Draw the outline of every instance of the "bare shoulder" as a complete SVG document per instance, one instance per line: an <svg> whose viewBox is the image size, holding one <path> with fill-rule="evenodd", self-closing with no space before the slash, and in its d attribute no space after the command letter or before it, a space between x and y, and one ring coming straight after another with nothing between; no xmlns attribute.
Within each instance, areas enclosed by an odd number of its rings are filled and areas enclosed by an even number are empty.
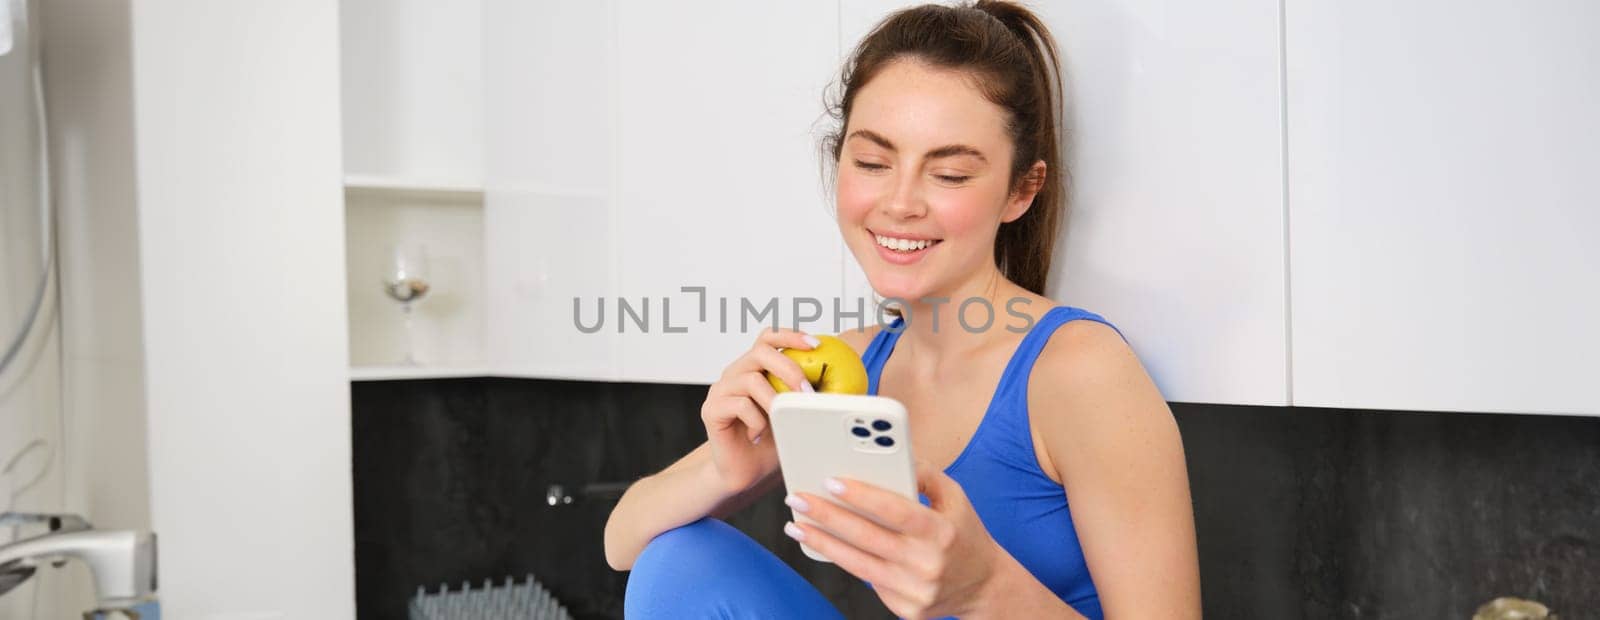
<svg viewBox="0 0 1600 620"><path fill-rule="evenodd" d="M1061 326L1042 350L1029 381L1029 416L1041 463L1064 487L1079 540L1107 617L1200 617L1199 570L1186 462L1178 425L1167 403L1135 354L1115 329L1093 320L1073 320Z"/></svg>
<svg viewBox="0 0 1600 620"><path fill-rule="evenodd" d="M883 326L875 324L860 329L848 329L837 334L835 336L849 345L856 351L858 355L864 354L867 348L878 333L882 330Z"/></svg>
<svg viewBox="0 0 1600 620"><path fill-rule="evenodd" d="M1064 386L1079 389L1114 380L1126 381L1141 377L1149 379L1133 350L1118 331L1105 323L1088 319L1078 319L1065 322L1052 334L1035 362L1034 376L1044 376L1047 387Z"/></svg>
<svg viewBox="0 0 1600 620"><path fill-rule="evenodd" d="M1155 428L1171 428L1176 425L1164 398L1133 350L1116 329L1095 320L1072 320L1058 328L1040 354L1030 377L1029 394L1031 421L1044 440L1045 448L1051 455L1090 454L1115 446L1128 447L1126 442L1139 442L1139 435ZM1050 459L1059 468L1065 464L1056 459Z"/></svg>

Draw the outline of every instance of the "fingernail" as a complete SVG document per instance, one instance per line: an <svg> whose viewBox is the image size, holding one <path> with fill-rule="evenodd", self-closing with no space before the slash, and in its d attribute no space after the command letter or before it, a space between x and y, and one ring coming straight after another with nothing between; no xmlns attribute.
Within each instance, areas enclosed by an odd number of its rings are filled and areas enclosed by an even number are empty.
<svg viewBox="0 0 1600 620"><path fill-rule="evenodd" d="M836 495L842 495L845 491L845 485L835 478L829 477L824 480L824 487L830 492Z"/></svg>
<svg viewBox="0 0 1600 620"><path fill-rule="evenodd" d="M815 388L807 381L801 381L801 392L815 392Z"/></svg>
<svg viewBox="0 0 1600 620"><path fill-rule="evenodd" d="M759 445L762 439L763 434L758 434L750 441L754 445Z"/></svg>
<svg viewBox="0 0 1600 620"><path fill-rule="evenodd" d="M804 341L813 348L819 347L821 343L819 339L811 335L807 335L804 337Z"/></svg>
<svg viewBox="0 0 1600 620"><path fill-rule="evenodd" d="M794 522L787 522L784 527L783 530L785 534L798 541L805 539L805 534Z"/></svg>
<svg viewBox="0 0 1600 620"><path fill-rule="evenodd" d="M790 494L785 499L785 503L796 511L803 513L808 512L810 508L809 504L802 498L796 495Z"/></svg>

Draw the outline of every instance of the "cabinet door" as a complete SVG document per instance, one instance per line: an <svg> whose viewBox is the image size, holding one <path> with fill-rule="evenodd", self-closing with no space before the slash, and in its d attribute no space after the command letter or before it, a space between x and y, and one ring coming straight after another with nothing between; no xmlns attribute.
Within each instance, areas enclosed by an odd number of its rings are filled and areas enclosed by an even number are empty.
<svg viewBox="0 0 1600 620"><path fill-rule="evenodd" d="M780 323L791 326L796 298L813 298L828 306L841 290L841 241L820 178L816 126L822 116L821 91L836 70L838 19L835 3L695 2L621 3L616 15L615 131L616 244L612 258L619 262L617 295L639 313L649 301L645 328L608 305L607 331L620 329L620 379L708 384L753 341L761 327L740 311L746 301L759 310L773 300ZM706 312L702 321L699 293L683 293L682 287L705 287ZM800 325L812 332L829 331L831 320Z"/></svg>
<svg viewBox="0 0 1600 620"><path fill-rule="evenodd" d="M483 64L477 39L481 16L479 2L446 3L421 0L340 0L342 107L344 167L345 174L443 184L476 185L483 179Z"/></svg>
<svg viewBox="0 0 1600 620"><path fill-rule="evenodd" d="M1287 405L1287 347L1278 2L1255 0L1206 2L1116 0L1109 2L1034 3L1059 45L1065 84L1064 123L1070 193L1067 219L1058 244L1047 294L1057 301L1100 313L1122 330L1169 401L1265 405ZM891 10L914 3L845 0L842 10L844 54ZM853 260L848 261L848 294L872 294Z"/></svg>
<svg viewBox="0 0 1600 620"><path fill-rule="evenodd" d="M1296 405L1407 410L1600 414L1600 397L1593 388L1600 369L1600 187L1594 179L1600 164L1600 48L1600 4L1579 0L1530 3L1386 2L1371 0L1289 0L1286 11L1294 401Z"/></svg>
<svg viewBox="0 0 1600 620"><path fill-rule="evenodd" d="M616 377L615 337L606 329L591 333L576 328L575 321L593 319L574 314L574 298L592 312L599 300L613 296L616 268L615 203L612 190L615 149L613 7L610 2L530 3L514 0L490 0L484 3L484 58L487 136L484 230L489 360L494 373L521 376L608 380Z"/></svg>

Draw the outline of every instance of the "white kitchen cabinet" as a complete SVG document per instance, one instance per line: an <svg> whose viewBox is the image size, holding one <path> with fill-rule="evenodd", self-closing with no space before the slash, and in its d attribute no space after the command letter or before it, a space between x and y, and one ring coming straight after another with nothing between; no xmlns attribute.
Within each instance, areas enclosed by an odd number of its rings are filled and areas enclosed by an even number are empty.
<svg viewBox="0 0 1600 620"><path fill-rule="evenodd" d="M1581 235L1598 228L1597 190L1581 182L1600 159L1600 122L1587 112L1599 98L1596 44L1583 32L1596 10L1570 1L1529 10L1359 3L1234 1L1207 5L1131 1L1039 5L1062 48L1070 204L1047 294L1105 316L1123 330L1169 401L1394 409L1582 413L1600 410L1580 389L1595 374L1600 335L1588 319L1600 314L1600 254ZM823 90L862 35L902 2L857 0L792 7L747 4L606 2L532 7L507 0L490 0L485 11L488 145L485 226L489 367L497 375L704 383L752 341L756 325L741 325L741 304L775 300L782 324L792 322L796 297L817 297L828 316L833 298L872 298L864 277L840 241L819 169ZM582 299L585 320L606 303L601 332L584 334L574 324L573 297ZM1504 308L1533 319L1493 329ZM626 301L646 325L620 319L618 301ZM827 320L801 325L814 333L834 330ZM711 36L684 37L685 22Z"/></svg>
<svg viewBox="0 0 1600 620"><path fill-rule="evenodd" d="M488 356L493 375L561 379L613 380L619 375L613 333L604 331L587 334L573 327L573 297L594 305L596 299L612 298L618 263L614 258L614 202L612 185L616 139L614 128L614 2L554 3L536 5L515 0L484 0L483 11L483 69L485 73L485 124L494 129L485 135L485 279L488 291Z"/></svg>
<svg viewBox="0 0 1600 620"><path fill-rule="evenodd" d="M782 322L789 325L794 297L836 298L840 289L840 243L821 187L812 125L821 114L820 91L836 66L837 16L831 5L732 3L572 3L534 6L509 1L490 1L485 18L489 138L486 229L491 363L514 375L709 384L754 338L761 327L750 321L740 332L741 300L750 299L758 308L777 297ZM575 324L573 298L582 299L582 324L592 327L601 299L606 306L599 332L585 333ZM682 287L705 287L706 321L700 321L700 293L685 293ZM619 312L622 301L635 313L624 319Z"/></svg>
<svg viewBox="0 0 1600 620"><path fill-rule="evenodd" d="M580 298L592 309L599 299L613 299L617 274L614 189L616 149L614 2L530 3L513 0L484 1L485 123L494 129L486 135L485 244L489 365L497 375L613 381L619 375L614 332L583 333L574 326L573 298Z"/></svg>
<svg viewBox="0 0 1600 620"><path fill-rule="evenodd" d="M1296 405L1401 410L1600 414L1600 397L1593 388L1600 371L1600 191L1594 180L1600 160L1600 71L1600 4L1578 0L1531 3L1334 1L1290 0L1286 5L1293 350L1293 399Z"/></svg>
<svg viewBox="0 0 1600 620"><path fill-rule="evenodd" d="M346 277L352 376L360 378L401 378L426 368L445 376L484 366L486 355L484 216L482 209L484 94L479 3L444 4L414 0L343 0L339 3L343 156L345 176ZM415 302L408 335L399 303L385 295L383 284L392 268L393 244L421 245L428 264L429 293ZM396 366L410 346L420 367Z"/></svg>
<svg viewBox="0 0 1600 620"><path fill-rule="evenodd" d="M92 477L114 464L147 472L149 527L158 534L161 611L171 618L352 618L356 614L350 401L342 246L340 131L340 13L331 3L188 2L139 3L95 14L132 49L94 52L107 80L132 92L131 156L117 169L129 169L136 208L137 302L121 311L141 317L141 372L130 377L144 401L131 432L114 440L145 443L87 470ZM131 475L87 478L96 495L90 511L106 502L127 505L138 488L113 487ZM124 424L85 420L96 434L127 430ZM64 447L64 453L98 446L91 443Z"/></svg>
<svg viewBox="0 0 1600 620"><path fill-rule="evenodd" d="M1056 38L1063 63L1070 198L1047 293L1057 301L1100 313L1123 331L1169 401L1282 406L1288 402L1278 3L1253 0L1202 3L1130 1L1033 4ZM912 3L846 0L842 9L842 53L846 53L889 12ZM846 287L851 294L872 294L857 266L849 260Z"/></svg>
<svg viewBox="0 0 1600 620"><path fill-rule="evenodd" d="M760 307L776 298L779 321L790 326L795 298L810 297L828 304L840 294L840 238L821 181L815 125L822 117L821 92L836 69L838 16L833 3L735 3L702 0L670 3L626 2L616 16L617 71L616 242L613 255L620 265L617 294L634 302L650 297L650 329L647 334L628 321L620 337L620 379L708 384L754 340L761 326L739 324L743 298ZM680 292L686 286L706 287L706 322L699 321L699 295ZM670 298L671 324L685 333L665 333L661 301ZM728 328L722 330L719 298L728 300ZM830 331L832 321L806 326L811 331ZM684 24L692 23L701 35L688 37Z"/></svg>
<svg viewBox="0 0 1600 620"><path fill-rule="evenodd" d="M430 179L444 184L481 185L483 170L483 64L479 40L481 13L480 2L441 3L424 0L340 0L343 158L347 175L370 175L406 179Z"/></svg>

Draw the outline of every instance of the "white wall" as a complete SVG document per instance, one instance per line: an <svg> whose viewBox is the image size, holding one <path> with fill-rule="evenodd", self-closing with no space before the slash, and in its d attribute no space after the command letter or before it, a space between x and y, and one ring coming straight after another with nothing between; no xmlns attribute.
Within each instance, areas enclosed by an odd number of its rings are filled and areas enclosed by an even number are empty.
<svg viewBox="0 0 1600 620"><path fill-rule="evenodd" d="M63 505L63 473L65 458L61 416L60 381L60 339L55 320L56 306L52 301L45 309L45 320L32 331L16 361L0 373L0 467L15 462L10 473L0 473L0 511L59 512ZM0 620L65 616L73 608L62 606L63 596L73 590L71 575L42 569L38 576L0 598ZM38 528L20 529L0 528L0 544L41 533ZM13 334L5 333L0 339L9 338Z"/></svg>
<svg viewBox="0 0 1600 620"><path fill-rule="evenodd" d="M152 523L160 538L162 599L165 613L175 618L342 618L354 615L349 418L340 141L338 4L306 0L282 2L192 0L136 4L132 14L139 252L144 328Z"/></svg>
<svg viewBox="0 0 1600 620"><path fill-rule="evenodd" d="M43 23L19 4L6 14L13 45L0 59L0 114L0 168L7 174L0 182L0 357L21 336L20 349L0 371L0 511L60 512L64 502L66 459L61 394L61 342L56 279L48 276L44 292L38 289L50 263L44 213L39 210L46 195L42 174L45 163L38 158L46 136L38 124L37 91L33 88L34 64L43 48L35 46ZM62 593L70 591L71 572L41 570L35 578L0 597L0 618L63 617L70 612L62 606ZM41 528L0 528L0 544L39 534Z"/></svg>
<svg viewBox="0 0 1600 620"><path fill-rule="evenodd" d="M47 11L47 78L60 223L65 387L60 496L38 507L82 513L99 527L153 529L159 534L161 597L168 616L183 618L344 618L354 616L340 164L337 9L320 3L179 2L160 5L94 0L52 0ZM90 606L93 594L81 565L71 564L35 579L55 591L22 617L69 617ZM38 381L54 393L54 379Z"/></svg>
<svg viewBox="0 0 1600 620"><path fill-rule="evenodd" d="M126 0L50 0L44 7L46 56L45 75L50 120L53 175L59 227L62 318L64 437L64 510L85 516L94 526L112 529L150 529L150 513L144 378L143 317L140 303L134 141L130 9ZM49 578L60 580L60 614L39 617L64 617L91 608L95 596L86 567L72 562Z"/></svg>

